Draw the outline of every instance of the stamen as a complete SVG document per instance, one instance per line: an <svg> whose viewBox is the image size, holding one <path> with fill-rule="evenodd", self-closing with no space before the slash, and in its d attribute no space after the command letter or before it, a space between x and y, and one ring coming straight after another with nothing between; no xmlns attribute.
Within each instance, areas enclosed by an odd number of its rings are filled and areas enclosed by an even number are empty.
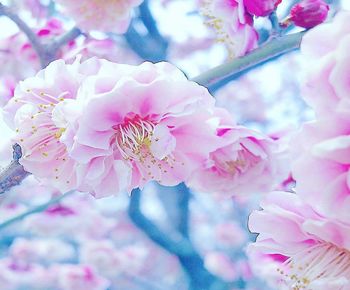
<svg viewBox="0 0 350 290"><path fill-rule="evenodd" d="M283 276L283 280L291 289L296 290L305 289L312 290L309 287L312 282L321 279L334 280L343 277L350 278L350 252L344 249L340 249L334 245L327 243L319 243L303 251L302 251L291 257L284 263L284 271L279 269L278 270Z"/></svg>
<svg viewBox="0 0 350 290"><path fill-rule="evenodd" d="M148 121L140 120L132 120L123 125L119 125L117 130L116 139L116 146L125 160L136 160L142 162L144 158L143 151L149 149L151 142L151 138L155 126L152 122Z"/></svg>

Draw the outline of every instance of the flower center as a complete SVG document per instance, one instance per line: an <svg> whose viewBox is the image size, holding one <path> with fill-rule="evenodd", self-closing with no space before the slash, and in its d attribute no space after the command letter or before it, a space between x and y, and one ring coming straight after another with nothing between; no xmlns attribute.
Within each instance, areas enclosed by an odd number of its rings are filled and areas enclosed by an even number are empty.
<svg viewBox="0 0 350 290"><path fill-rule="evenodd" d="M253 167L258 163L260 159L252 154L245 148L243 148L237 152L236 158L232 159L232 151L222 152L213 157L214 163L215 161L216 168L222 171L222 173L226 173L230 175L234 176L238 174L244 174L249 168Z"/></svg>
<svg viewBox="0 0 350 290"><path fill-rule="evenodd" d="M283 276L283 280L292 290L311 289L310 287L312 282L321 279L326 279L330 281L343 277L350 279L350 252L344 249L341 249L329 243L321 243L313 246L298 253L292 257L289 258L284 264L283 270L278 268L278 270Z"/></svg>
<svg viewBox="0 0 350 290"><path fill-rule="evenodd" d="M117 130L115 143L121 154L123 158L130 161L135 160L143 162L146 157L150 154L149 150L151 145L151 140L155 126L151 121L139 119L135 119L119 125L115 129Z"/></svg>

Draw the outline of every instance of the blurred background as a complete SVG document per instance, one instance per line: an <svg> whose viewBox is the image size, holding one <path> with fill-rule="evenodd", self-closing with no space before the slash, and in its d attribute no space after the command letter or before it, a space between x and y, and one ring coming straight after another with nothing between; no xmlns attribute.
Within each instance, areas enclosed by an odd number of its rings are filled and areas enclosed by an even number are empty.
<svg viewBox="0 0 350 290"><path fill-rule="evenodd" d="M248 259L245 246L256 238L246 229L249 212L258 207L261 193L248 197L228 198L191 191L183 185L172 188L161 187L153 182L131 199L127 194L97 200L87 194L77 192L62 196L54 189L39 183L32 175L21 184L0 196L0 290L7 290L185 290L215 290L228 289L273 290L278 273L262 260ZM60 57L70 62L79 54L83 59L95 56L122 63L138 64L146 60L155 62L165 60L175 64L190 78L226 61L228 57L225 45L216 41L215 33L199 11L200 0L146 0L134 13L132 24L125 35L105 34L98 32L80 36L60 49ZM302 69L306 64L296 51L283 56L250 71L230 81L208 88L217 100L217 105L227 108L239 123L262 131L274 138L288 141L290 134L304 122L313 118L313 114L306 106L300 97L299 85L303 77ZM27 39L7 17L0 17L0 103L1 108L12 95L18 81L35 74L40 68L39 60ZM75 25L71 20L64 17L53 1L25 0L1 1L12 8L45 41L61 35ZM4 168L12 161L11 131L2 120L0 107L0 167ZM271 29L270 21L264 18L257 20L255 25L263 43ZM281 20L287 16L290 6L296 1L284 0L278 10L278 15ZM350 1L332 1L332 14L342 8L350 8ZM287 178L280 188L289 189L293 182Z"/></svg>

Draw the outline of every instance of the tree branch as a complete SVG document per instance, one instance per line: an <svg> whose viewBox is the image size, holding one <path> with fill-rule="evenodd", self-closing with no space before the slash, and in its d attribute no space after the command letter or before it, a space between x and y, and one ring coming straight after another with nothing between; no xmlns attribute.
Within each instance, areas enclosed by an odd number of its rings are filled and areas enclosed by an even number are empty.
<svg viewBox="0 0 350 290"><path fill-rule="evenodd" d="M151 221L141 212L140 205L141 197L141 193L140 189L134 189L132 192L128 212L129 216L134 223L147 234L147 235L151 240L165 249L171 253L177 255L190 255L193 251L192 244L186 239L182 238L177 241L173 241L169 236L165 234Z"/></svg>
<svg viewBox="0 0 350 290"><path fill-rule="evenodd" d="M204 86L209 87L219 82L233 79L238 75L250 69L275 58L276 57L299 48L304 32L299 32L274 39L262 46L256 49L243 57L237 58L224 64L216 67L192 79L194 81Z"/></svg>
<svg viewBox="0 0 350 290"><path fill-rule="evenodd" d="M189 238L189 204L191 195L190 192L189 188L183 183L182 183L177 186L178 202L177 207L178 205L179 215L178 230L184 237Z"/></svg>
<svg viewBox="0 0 350 290"><path fill-rule="evenodd" d="M22 156L21 147L17 144L16 143L13 147L13 160L8 167L7 167L1 172L0 173L0 194L2 194L14 186L19 185L29 174L29 173L25 171L23 167L19 162L19 160Z"/></svg>
<svg viewBox="0 0 350 290"><path fill-rule="evenodd" d="M26 23L16 14L8 7L7 7L1 3L0 4L0 15L3 15L7 17L13 21L18 27L27 37L31 44L33 48L36 52L40 59L41 65L44 66L46 61L43 56L45 52L44 46L42 44L39 38L38 37Z"/></svg>
<svg viewBox="0 0 350 290"><path fill-rule="evenodd" d="M64 45L73 40L81 34L81 31L75 27L69 31L65 34L59 37L48 44L43 44L40 39L26 23L15 13L8 7L0 3L0 15L6 16L14 22L18 27L27 37L33 48L37 54L40 60L41 66L43 69L51 62L56 59L58 50Z"/></svg>
<svg viewBox="0 0 350 290"><path fill-rule="evenodd" d="M140 14L138 19L134 19L130 25L128 31L124 35L126 41L132 50L143 59L154 62L164 61L167 56L168 41L161 35L159 31L155 20L149 8L149 2L150 1L146 0L140 5L139 10ZM142 22L148 33L147 35L141 35L135 27L135 24L137 21Z"/></svg>
<svg viewBox="0 0 350 290"><path fill-rule="evenodd" d="M138 188L132 191L128 212L131 219L150 239L170 253L176 255L178 258L180 263L190 279L190 290L229 290L229 285L213 275L206 270L203 259L196 251L193 245L189 239L182 237L179 241L175 241L165 233L164 233L151 221L141 212L140 206L141 192Z"/></svg>

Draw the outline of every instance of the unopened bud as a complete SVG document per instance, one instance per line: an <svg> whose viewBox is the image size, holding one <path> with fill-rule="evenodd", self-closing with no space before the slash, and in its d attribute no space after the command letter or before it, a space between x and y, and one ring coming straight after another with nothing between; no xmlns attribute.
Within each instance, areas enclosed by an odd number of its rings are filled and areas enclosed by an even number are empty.
<svg viewBox="0 0 350 290"><path fill-rule="evenodd" d="M307 28L311 28L325 21L328 15L329 7L323 0L304 0L292 7L289 20L297 26Z"/></svg>

